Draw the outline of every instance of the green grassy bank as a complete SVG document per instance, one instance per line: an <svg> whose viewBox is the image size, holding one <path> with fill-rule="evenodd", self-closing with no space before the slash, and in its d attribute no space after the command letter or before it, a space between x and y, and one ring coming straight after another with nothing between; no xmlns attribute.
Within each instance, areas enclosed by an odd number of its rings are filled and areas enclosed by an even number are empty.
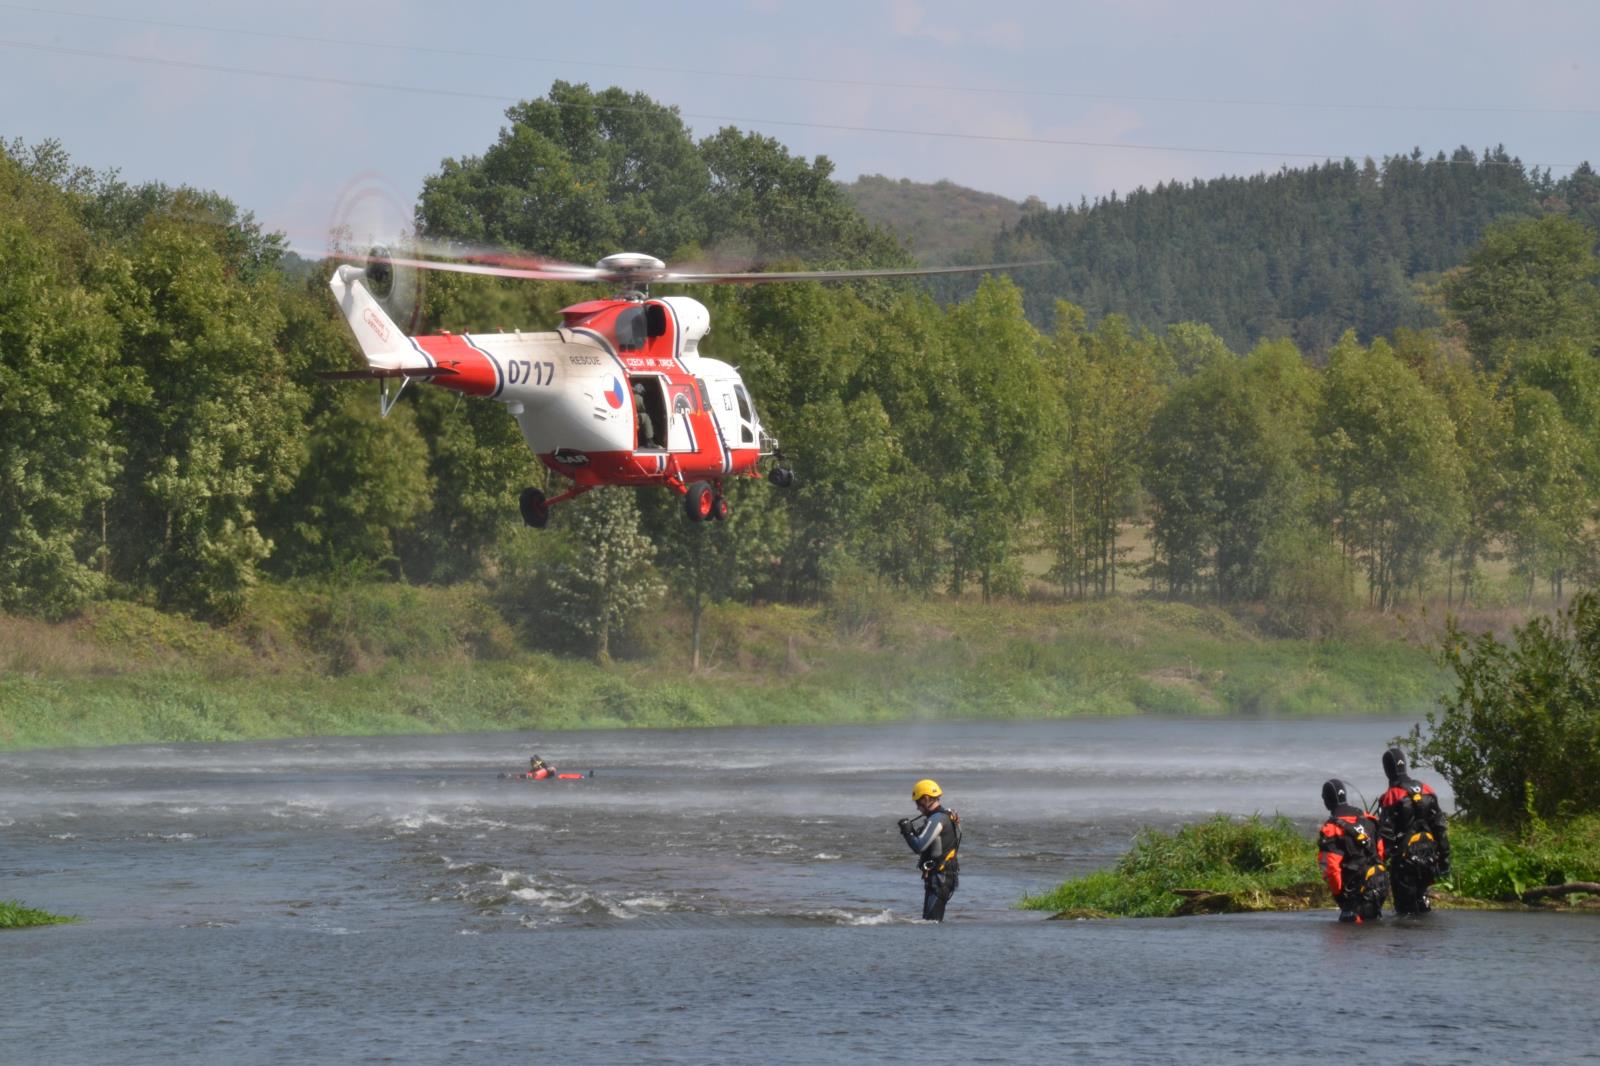
<svg viewBox="0 0 1600 1066"><path fill-rule="evenodd" d="M25 928L44 925L70 923L77 920L70 917L56 915L40 910L27 907L16 901L0 900L0 929L12 929Z"/></svg>
<svg viewBox="0 0 1600 1066"><path fill-rule="evenodd" d="M540 635L518 630L479 587L426 588L390 584L327 589L263 587L240 622L221 629L128 603L100 603L79 620L54 626L0 615L0 748L326 735L633 726L842 723L914 719L1048 717L1088 714L1417 714L1429 708L1442 678L1428 652L1378 623L1340 639L1317 642L1271 638L1248 622L1217 609L1131 598L1076 604L910 601L869 594L815 608L724 606L707 614L701 671L689 671L688 619L658 608L608 665L532 649Z"/></svg>
<svg viewBox="0 0 1600 1066"><path fill-rule="evenodd" d="M1021 901L1023 908L1051 911L1063 917L1147 917L1223 911L1284 910L1334 906L1317 868L1317 849L1311 834L1282 817L1237 819L1222 815L1169 833L1144 829L1115 867L1067 881L1050 892ZM1556 826L1537 823L1519 836L1462 820L1451 826L1452 878L1438 885L1444 906L1518 906L1536 886L1600 881L1600 816L1589 815ZM1558 897L1535 897L1541 905L1600 910L1600 894L1576 893Z"/></svg>

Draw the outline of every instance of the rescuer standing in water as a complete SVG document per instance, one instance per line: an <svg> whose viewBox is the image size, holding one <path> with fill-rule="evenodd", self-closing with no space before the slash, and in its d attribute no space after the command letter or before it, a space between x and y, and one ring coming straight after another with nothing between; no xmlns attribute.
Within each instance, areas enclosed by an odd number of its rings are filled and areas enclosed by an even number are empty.
<svg viewBox="0 0 1600 1066"><path fill-rule="evenodd" d="M1347 786L1340 779L1331 779L1322 785L1322 799L1329 814L1319 833L1319 863L1325 881L1339 909L1339 922L1372 922L1381 917L1382 907L1389 890L1389 880L1383 861L1384 845L1379 837L1376 819L1367 811L1348 803Z"/></svg>
<svg viewBox="0 0 1600 1066"><path fill-rule="evenodd" d="M1379 799L1378 825L1390 874L1395 910L1400 914L1422 914L1431 909L1426 893L1429 885L1450 872L1450 849L1445 818L1434 792L1429 786L1410 777L1404 752L1392 746L1383 754L1382 763L1390 786Z"/></svg>
<svg viewBox="0 0 1600 1066"><path fill-rule="evenodd" d="M901 819L898 824L901 834L912 851L919 854L919 866L925 885L923 916L925 920L942 922L946 905L956 889L959 875L958 852L960 841L959 817L954 810L945 810L942 806L942 791L937 783L930 779L922 779L913 786L912 797L924 821L920 829L914 828L915 819Z"/></svg>

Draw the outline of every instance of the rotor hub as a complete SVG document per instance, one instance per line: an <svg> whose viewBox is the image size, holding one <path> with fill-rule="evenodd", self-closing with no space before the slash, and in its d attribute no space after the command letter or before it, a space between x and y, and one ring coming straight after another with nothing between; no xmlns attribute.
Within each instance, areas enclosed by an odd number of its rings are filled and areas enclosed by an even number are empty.
<svg viewBox="0 0 1600 1066"><path fill-rule="evenodd" d="M666 273L666 264L661 260L645 253L623 252L605 256L596 265L597 269L607 272L614 280L625 281L648 281L659 277Z"/></svg>

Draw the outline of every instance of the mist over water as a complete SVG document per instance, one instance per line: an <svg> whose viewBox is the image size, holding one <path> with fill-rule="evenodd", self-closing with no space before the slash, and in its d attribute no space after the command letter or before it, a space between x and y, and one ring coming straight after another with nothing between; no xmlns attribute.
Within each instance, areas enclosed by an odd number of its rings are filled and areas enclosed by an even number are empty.
<svg viewBox="0 0 1600 1066"><path fill-rule="evenodd" d="M0 935L0 970L10 975L0 1062L444 1061L537 1049L584 1061L898 1061L924 1057L915 1032L931 978L956 1025L945 1050L1002 1062L1070 1052L1156 1062L1319 1056L1303 1035L1333 987L1363 990L1402 972L1455 1023L1405 1028L1402 1040L1424 1059L1525 1050L1535 1040L1556 1058L1590 1053L1572 990L1600 957L1600 923L1574 916L1455 913L1353 931L1318 913L1150 922L1049 923L1012 907L1019 897L1112 862L1141 824L1171 825L1215 812L1287 814L1311 829L1320 819L1320 782L1337 775L1376 799L1381 750L1410 723L1369 719L1265 721L1124 718L1015 723L353 738L0 754L0 897L86 918L84 924ZM965 830L961 887L942 928L919 922L921 885L893 822L911 813L910 782L928 774L939 779ZM534 753L592 779L536 782L508 779ZM1491 980L1508 989L1503 1008L1463 1010L1457 1002ZM1523 998L1540 1003L1537 1021L1513 1013Z"/></svg>

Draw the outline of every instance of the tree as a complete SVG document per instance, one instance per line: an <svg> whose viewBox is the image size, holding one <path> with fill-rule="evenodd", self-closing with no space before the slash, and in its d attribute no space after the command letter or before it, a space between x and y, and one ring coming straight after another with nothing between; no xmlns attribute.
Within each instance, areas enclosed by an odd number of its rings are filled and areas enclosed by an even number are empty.
<svg viewBox="0 0 1600 1066"><path fill-rule="evenodd" d="M1370 602L1381 609L1393 606L1398 595L1421 577L1429 558L1455 525L1462 507L1462 468L1456 449L1456 431L1438 398L1425 389L1417 373L1400 361L1383 339L1364 349L1348 332L1331 351L1318 426L1318 459L1328 479L1330 493L1327 515L1348 557L1366 564Z"/></svg>
<svg viewBox="0 0 1600 1066"><path fill-rule="evenodd" d="M441 389L422 389L411 399L418 431L428 445L427 473L432 485L430 508L416 519L416 536L401 548L401 557L406 573L436 581L460 580L478 575L488 553L516 520L518 492L526 485L546 486L547 475L527 446L515 419L499 404L463 398Z"/></svg>
<svg viewBox="0 0 1600 1066"><path fill-rule="evenodd" d="M1049 427L1060 422L1055 392L1041 358L1042 340L1023 315L1019 290L1007 279L987 276L972 299L951 309L947 318L948 340L955 364L959 404L951 408L941 429L944 509L950 523L947 535L952 551L953 591L959 595L966 576L976 576L986 602L994 590L995 578L1007 567L1019 542L1019 532L1035 507L1043 479Z"/></svg>
<svg viewBox="0 0 1600 1066"><path fill-rule="evenodd" d="M773 499L771 487L740 479L726 485L731 512L725 521L687 521L680 496L648 490L648 501L642 500L652 541L658 545L658 560L671 588L690 613L690 669L697 672L701 667L705 608L751 595L774 560L786 534L784 508Z"/></svg>
<svg viewBox="0 0 1600 1066"><path fill-rule="evenodd" d="M128 579L151 582L162 604L223 620L237 616L271 546L258 527L258 509L291 486L301 455L298 445L307 398L291 379L287 360L273 345L280 323L276 276L244 277L230 263L227 228L193 218L181 193L167 211L146 217L130 244L131 273L111 303L119 323L122 358L131 378L111 408L126 458L111 506L111 569Z"/></svg>
<svg viewBox="0 0 1600 1066"><path fill-rule="evenodd" d="M1432 393L1439 396L1456 431L1456 448L1463 470L1462 510L1458 522L1448 530L1440 548L1447 568L1446 604L1456 603L1459 578L1459 602L1467 603L1479 581L1478 565L1505 531L1508 483L1503 454L1510 435L1510 411L1503 394L1504 374L1492 374L1477 366L1459 344L1442 340L1433 333L1400 330L1394 340L1396 356L1415 370Z"/></svg>
<svg viewBox="0 0 1600 1066"><path fill-rule="evenodd" d="M1596 231L1574 220L1554 215L1503 223L1490 229L1467 259L1463 269L1446 280L1445 291L1450 310L1466 325L1469 347L1482 360L1493 365L1505 357L1507 348L1520 343L1539 343L1559 338L1574 338L1591 347L1600 337L1600 290L1595 283L1600 267L1595 255Z"/></svg>
<svg viewBox="0 0 1600 1066"><path fill-rule="evenodd" d="M758 260L797 258L818 265L911 266L910 259L891 238L863 220L844 191L832 178L833 163L821 155L809 163L792 155L775 139L726 127L699 143L699 150L711 176L703 241L735 253L746 251Z"/></svg>
<svg viewBox="0 0 1600 1066"><path fill-rule="evenodd" d="M1172 392L1154 418L1150 435L1150 458L1146 480L1154 511L1151 533L1172 591L1199 591L1201 575L1209 572L1217 598L1223 602L1264 596L1268 577L1260 557L1270 535L1295 515L1299 469L1292 450L1293 441L1237 363L1216 363Z"/></svg>
<svg viewBox="0 0 1600 1066"><path fill-rule="evenodd" d="M675 109L614 87L596 93L585 86L556 80L546 98L518 103L506 111L509 124L483 156L444 160L439 173L425 180L417 214L424 233L433 237L525 249L538 254L582 262L620 250L646 251L665 257L702 237L708 182L707 168Z"/></svg>
<svg viewBox="0 0 1600 1066"><path fill-rule="evenodd" d="M1561 599L1564 580L1579 556L1595 502L1582 473L1588 443L1564 418L1554 397L1542 389L1517 385L1510 396L1510 435L1501 452L1501 464L1507 484L1505 527L1516 572L1526 580L1528 599L1531 603L1535 581L1542 576L1548 578L1557 602Z"/></svg>
<svg viewBox="0 0 1600 1066"><path fill-rule="evenodd" d="M110 370L115 352L115 326L100 297L75 282L72 264L63 262L62 247L73 236L83 238L52 191L30 180L8 159L0 155L0 609L58 618L74 613L101 588L102 575L91 552L104 540L86 528L86 517L110 496L110 481L116 469L115 450L106 411L114 381Z"/></svg>
<svg viewBox="0 0 1600 1066"><path fill-rule="evenodd" d="M786 446L807 459L802 474L782 498L788 509L786 526L788 538L781 555L787 594L791 600L813 602L821 598L834 578L846 564L859 541L872 536L869 520L881 507L888 474L895 461L896 447L890 422L876 396L868 393L846 402L827 396L808 407L805 419L785 435Z"/></svg>
<svg viewBox="0 0 1600 1066"><path fill-rule="evenodd" d="M635 621L637 614L660 596L663 587L652 565L656 547L639 529L639 513L632 490L612 487L592 491L562 509L563 531L569 547L553 561L543 575L545 582L540 610L552 623L570 628L588 638L593 656L601 663L610 661L613 636Z"/></svg>
<svg viewBox="0 0 1600 1066"><path fill-rule="evenodd" d="M271 568L282 574L320 574L351 568L395 567L401 545L417 518L429 508L433 486L427 474L428 450L409 407L399 405L388 418L381 418L370 394L348 394L340 404L325 411L310 424L307 435L307 459L294 486L267 515L275 546Z"/></svg>
<svg viewBox="0 0 1600 1066"><path fill-rule="evenodd" d="M897 587L925 593L941 588L948 572L945 536L952 519L945 509L942 481L951 473L944 465L945 436L964 401L945 325L945 313L926 293L902 291L878 316L861 340L866 349L857 377L860 386L877 396L885 411L895 446L890 455L890 467L875 511L866 521L868 532L860 544L861 557Z"/></svg>
<svg viewBox="0 0 1600 1066"><path fill-rule="evenodd" d="M1167 358L1180 376L1191 377L1221 362L1229 362L1237 360L1233 353L1211 327L1202 323L1181 322L1168 326L1162 338L1162 344L1167 350Z"/></svg>
<svg viewBox="0 0 1600 1066"><path fill-rule="evenodd" d="M1046 424L1057 428L1049 463L1045 506L1054 564L1049 573L1068 593L1105 595L1114 590L1119 559L1117 536L1139 484L1146 433L1160 401L1160 383L1170 368L1149 336L1135 337L1120 316L1107 317L1093 333L1085 330L1082 310L1064 302L1058 305L1056 327L1045 354L1048 382L1064 413Z"/></svg>
<svg viewBox="0 0 1600 1066"><path fill-rule="evenodd" d="M1428 712L1426 738L1419 727L1412 730L1410 748L1440 770L1451 785L1459 809L1487 821L1518 824L1532 817L1547 818L1600 811L1600 668L1600 593L1589 591L1575 596L1569 609L1551 618L1536 618L1515 631L1513 645L1502 644L1489 633L1472 639L1451 621L1440 653L1444 664L1455 674L1455 689L1442 697L1439 713Z"/></svg>

